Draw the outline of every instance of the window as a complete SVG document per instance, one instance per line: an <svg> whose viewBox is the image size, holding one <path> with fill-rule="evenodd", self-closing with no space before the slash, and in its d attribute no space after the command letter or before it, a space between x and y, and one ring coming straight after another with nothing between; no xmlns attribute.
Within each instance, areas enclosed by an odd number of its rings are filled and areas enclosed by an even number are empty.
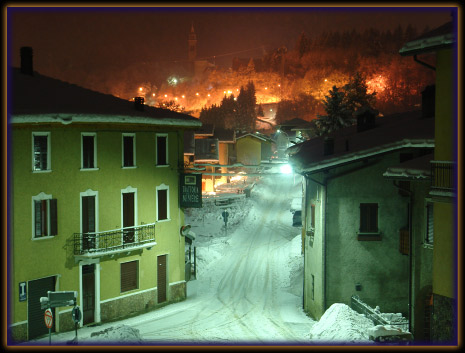
<svg viewBox="0 0 465 353"><path fill-rule="evenodd" d="M124 292L136 289L138 289L138 261L132 261L130 262L121 263L121 292Z"/></svg>
<svg viewBox="0 0 465 353"><path fill-rule="evenodd" d="M157 134L156 137L156 165L159 166L164 166L168 165L168 135L166 134Z"/></svg>
<svg viewBox="0 0 465 353"><path fill-rule="evenodd" d="M123 134L123 167L135 167L135 134Z"/></svg>
<svg viewBox="0 0 465 353"><path fill-rule="evenodd" d="M314 280L314 276L312 273L311 278L312 278L311 289L311 295L313 301L314 299L314 283L315 285Z"/></svg>
<svg viewBox="0 0 465 353"><path fill-rule="evenodd" d="M81 152L81 169L97 169L96 142L96 133L81 133L81 147L82 145Z"/></svg>
<svg viewBox="0 0 465 353"><path fill-rule="evenodd" d="M314 229L315 229L315 205L312 204L311 207L311 228Z"/></svg>
<svg viewBox="0 0 465 353"><path fill-rule="evenodd" d="M33 238L38 238L57 235L57 199L52 199L51 195L47 195L43 193L41 193L34 197L32 201L33 206Z"/></svg>
<svg viewBox="0 0 465 353"><path fill-rule="evenodd" d="M33 138L32 144L33 152L33 171L48 171L51 169L50 156L50 132L33 132L32 136Z"/></svg>
<svg viewBox="0 0 465 353"><path fill-rule="evenodd" d="M429 245L433 245L434 235L433 231L434 229L433 209L433 205L435 205L431 202L428 202L426 208L426 221L427 221L426 225L426 229L425 244Z"/></svg>
<svg viewBox="0 0 465 353"><path fill-rule="evenodd" d="M156 191L157 195L157 220L159 221L164 220L168 220L169 218L169 190L167 186L163 184L161 186L157 187Z"/></svg>
<svg viewBox="0 0 465 353"><path fill-rule="evenodd" d="M360 203L360 233L378 233L378 203Z"/></svg>
<svg viewBox="0 0 465 353"><path fill-rule="evenodd" d="M97 248L96 240L97 241L95 232L98 232L98 220L97 216L98 202L97 197L99 192L95 192L89 189L85 193L81 193L81 224L82 242L82 246L83 250L89 250Z"/></svg>

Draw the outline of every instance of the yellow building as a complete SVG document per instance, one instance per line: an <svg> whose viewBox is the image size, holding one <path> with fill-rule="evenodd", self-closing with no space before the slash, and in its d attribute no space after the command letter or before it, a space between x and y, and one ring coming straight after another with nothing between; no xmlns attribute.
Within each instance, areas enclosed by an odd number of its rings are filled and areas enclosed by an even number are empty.
<svg viewBox="0 0 465 353"><path fill-rule="evenodd" d="M269 160L271 157L272 144L271 140L263 135L259 134L248 133L237 137L236 142L236 159L237 163L241 163L244 165L259 165L262 160Z"/></svg>
<svg viewBox="0 0 465 353"><path fill-rule="evenodd" d="M406 43L400 51L401 55L412 56L416 62L436 71L435 104L435 140L434 159L431 163L432 179L430 195L433 202L433 231L434 237L433 256L431 337L432 341L441 342L449 342L457 338L457 268L458 254L457 221L457 168L458 138L456 124L458 120L457 87L457 65L458 59L457 52L456 21L452 21L427 33L413 41ZM431 65L431 58L423 58L422 54L435 55L436 62L435 66Z"/></svg>
<svg viewBox="0 0 465 353"><path fill-rule="evenodd" d="M137 99L132 102L88 90L32 72L32 48L21 48L22 68L12 70L10 118L9 222L10 226L8 261L9 281L8 302L10 315L8 324L10 337L13 341L25 341L47 334L39 298L47 295L47 291L78 291L77 304L83 313L79 326L109 321L144 312L169 303L185 299L184 242L179 230L184 224L184 214L179 204L179 174L183 167L183 134L186 129L199 128L200 121L190 116L147 106ZM53 309L54 318L53 331L58 332L75 329L70 306Z"/></svg>

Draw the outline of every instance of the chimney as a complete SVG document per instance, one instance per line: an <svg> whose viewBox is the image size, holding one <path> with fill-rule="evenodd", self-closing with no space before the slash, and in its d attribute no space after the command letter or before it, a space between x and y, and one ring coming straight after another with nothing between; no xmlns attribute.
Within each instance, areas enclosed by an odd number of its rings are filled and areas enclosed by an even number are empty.
<svg viewBox="0 0 465 353"><path fill-rule="evenodd" d="M323 146L324 150L323 152L324 156L331 155L334 153L334 138L328 137L326 137L324 141L324 145Z"/></svg>
<svg viewBox="0 0 465 353"><path fill-rule="evenodd" d="M135 97L134 100L134 107L135 109L140 111L144 111L144 97Z"/></svg>
<svg viewBox="0 0 465 353"><path fill-rule="evenodd" d="M357 120L357 132L360 132L368 130L373 128L376 126L375 121L376 116L378 115L378 111L374 110L369 107L362 107L355 113Z"/></svg>
<svg viewBox="0 0 465 353"><path fill-rule="evenodd" d="M32 58L33 56L33 52L32 47L21 47L20 51L21 61L21 73L33 76L33 62Z"/></svg>
<svg viewBox="0 0 465 353"><path fill-rule="evenodd" d="M425 88L422 92L422 118L430 118L435 116L435 85L430 85Z"/></svg>

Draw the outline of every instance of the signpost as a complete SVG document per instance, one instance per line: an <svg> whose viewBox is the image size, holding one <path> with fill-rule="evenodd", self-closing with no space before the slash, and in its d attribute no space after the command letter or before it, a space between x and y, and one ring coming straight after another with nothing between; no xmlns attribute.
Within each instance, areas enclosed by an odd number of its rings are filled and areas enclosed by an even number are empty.
<svg viewBox="0 0 465 353"><path fill-rule="evenodd" d="M45 312L44 315L44 319L46 327L49 329L49 345L51 345L51 328L53 324L53 316L52 311L49 307Z"/></svg>
<svg viewBox="0 0 465 353"><path fill-rule="evenodd" d="M77 291L59 291L55 292L49 291L47 293L48 297L41 297L40 300L41 305L41 309L46 309L44 314L44 318L46 326L49 330L49 343L51 346L51 328L53 324L53 316L51 308L67 306L76 306ZM73 320L74 318L74 309L73 311ZM79 318L80 321L80 315ZM77 331L76 334L77 337Z"/></svg>

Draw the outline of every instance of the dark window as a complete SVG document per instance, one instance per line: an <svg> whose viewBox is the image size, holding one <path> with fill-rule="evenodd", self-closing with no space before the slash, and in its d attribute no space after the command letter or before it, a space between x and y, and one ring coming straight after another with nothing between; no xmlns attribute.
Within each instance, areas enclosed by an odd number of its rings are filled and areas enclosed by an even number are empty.
<svg viewBox="0 0 465 353"><path fill-rule="evenodd" d="M127 193L123 193L123 228L125 228L123 232L123 240L124 244L129 243L133 243L135 240L135 235L134 231L135 221L135 193L131 192Z"/></svg>
<svg viewBox="0 0 465 353"><path fill-rule="evenodd" d="M34 170L48 170L48 136L39 135L41 136L34 135Z"/></svg>
<svg viewBox="0 0 465 353"><path fill-rule="evenodd" d="M34 200L34 236L35 238L46 236L57 235L57 199L49 199L47 200Z"/></svg>
<svg viewBox="0 0 465 353"><path fill-rule="evenodd" d="M167 165L167 136L157 136L156 140L157 142L157 162L156 160L157 165Z"/></svg>
<svg viewBox="0 0 465 353"><path fill-rule="evenodd" d="M123 166L125 167L129 167L134 166L134 136L123 136Z"/></svg>
<svg viewBox="0 0 465 353"><path fill-rule="evenodd" d="M399 242L399 252L404 255L409 255L410 243L410 234L408 229L401 229L399 232L399 237L400 235Z"/></svg>
<svg viewBox="0 0 465 353"><path fill-rule="evenodd" d="M360 233L378 233L378 203L360 203Z"/></svg>
<svg viewBox="0 0 465 353"><path fill-rule="evenodd" d="M314 229L315 227L315 205L311 205L311 228Z"/></svg>
<svg viewBox="0 0 465 353"><path fill-rule="evenodd" d="M94 161L94 145L95 141L94 140L94 136L82 136L82 148L83 168L94 168L96 167Z"/></svg>
<svg viewBox="0 0 465 353"><path fill-rule="evenodd" d="M427 216L426 233L425 242L432 245L434 240L433 235L434 224L433 215L433 203L428 203L426 207L427 207Z"/></svg>
<svg viewBox="0 0 465 353"><path fill-rule="evenodd" d="M314 275L311 275L312 279L312 285L311 290L312 300L314 300Z"/></svg>
<svg viewBox="0 0 465 353"><path fill-rule="evenodd" d="M136 289L138 288L138 261L130 261L132 262L121 263L121 292L124 292Z"/></svg>
<svg viewBox="0 0 465 353"><path fill-rule="evenodd" d="M157 190L157 204L158 216L158 220L164 220L168 218L167 213L168 205L168 201L167 197L168 191L167 189L160 189L162 190Z"/></svg>

